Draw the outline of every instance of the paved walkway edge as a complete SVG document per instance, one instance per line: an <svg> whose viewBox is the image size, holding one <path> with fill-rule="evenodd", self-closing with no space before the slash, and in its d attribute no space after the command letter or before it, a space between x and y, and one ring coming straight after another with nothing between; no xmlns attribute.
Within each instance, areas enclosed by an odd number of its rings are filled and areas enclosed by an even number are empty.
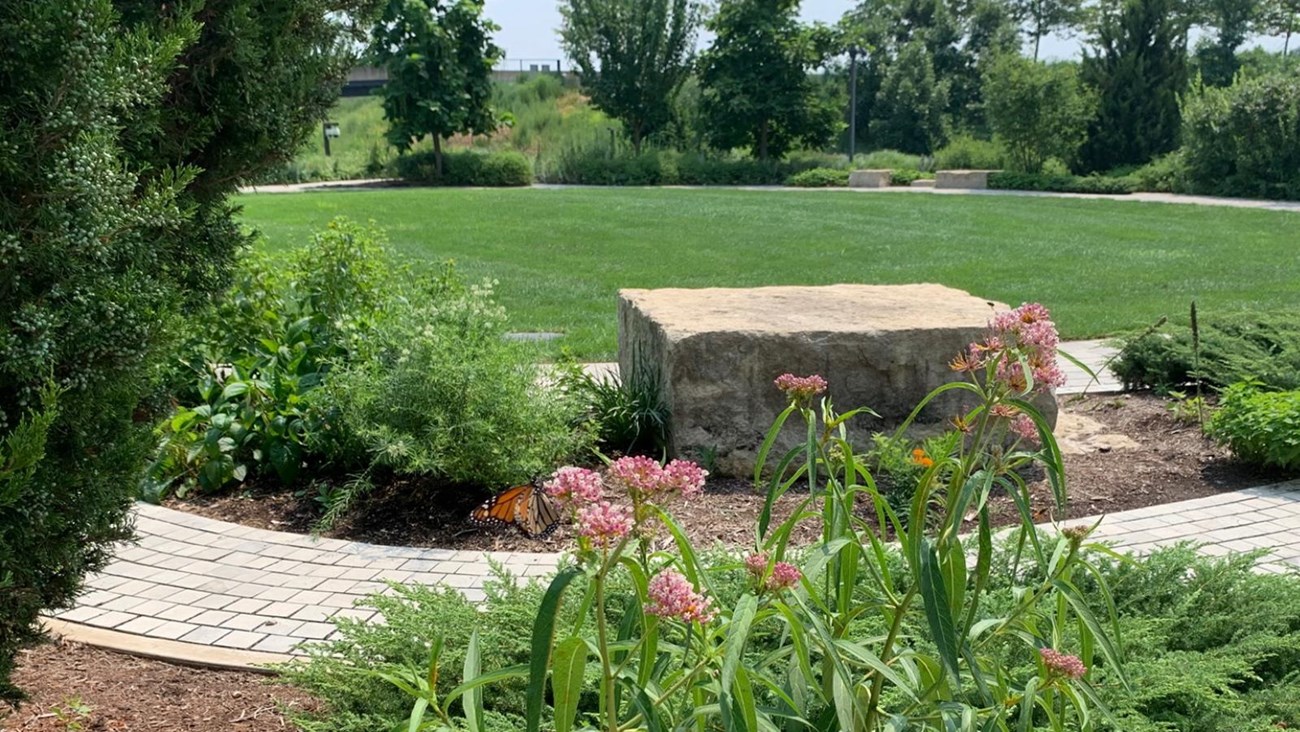
<svg viewBox="0 0 1300 732"><path fill-rule="evenodd" d="M292 655L223 648L149 637L137 634L121 632L50 618L42 618L42 625L49 634L74 642L135 656L195 667L272 675L276 673L269 665L296 660Z"/></svg>

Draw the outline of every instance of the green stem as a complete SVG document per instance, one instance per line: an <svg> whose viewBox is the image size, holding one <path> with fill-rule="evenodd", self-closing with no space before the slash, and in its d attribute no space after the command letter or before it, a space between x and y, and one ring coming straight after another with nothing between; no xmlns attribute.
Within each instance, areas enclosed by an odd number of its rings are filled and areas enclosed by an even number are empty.
<svg viewBox="0 0 1300 732"><path fill-rule="evenodd" d="M614 677L611 666L608 648L608 640L607 621L605 611L605 574L602 570L595 576L596 608L596 618L602 669L601 689L604 706L605 727L608 732L618 732L617 712L614 694Z"/></svg>
<svg viewBox="0 0 1300 732"><path fill-rule="evenodd" d="M909 589L907 593L897 607L890 629L881 650L880 656L882 663L888 664L892 656L892 650L899 634L903 619L913 598L917 595L914 587ZM876 672L873 680L865 728L869 730L874 730L879 711L879 700L883 689L884 675Z"/></svg>

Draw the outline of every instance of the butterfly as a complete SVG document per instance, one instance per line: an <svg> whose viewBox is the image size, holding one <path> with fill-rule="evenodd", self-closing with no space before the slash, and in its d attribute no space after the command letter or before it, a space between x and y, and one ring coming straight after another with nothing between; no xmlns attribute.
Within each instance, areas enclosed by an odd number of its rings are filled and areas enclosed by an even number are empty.
<svg viewBox="0 0 1300 732"><path fill-rule="evenodd" d="M471 512L470 523L482 527L503 527L513 525L526 535L532 537L546 537L558 527L561 515L553 500L540 488L534 484L522 484L510 488L485 501Z"/></svg>

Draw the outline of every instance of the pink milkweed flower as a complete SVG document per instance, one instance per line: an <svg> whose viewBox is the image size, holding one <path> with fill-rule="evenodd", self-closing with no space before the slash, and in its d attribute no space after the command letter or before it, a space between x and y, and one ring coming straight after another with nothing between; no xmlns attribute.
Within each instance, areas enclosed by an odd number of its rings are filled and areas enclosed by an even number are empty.
<svg viewBox="0 0 1300 732"><path fill-rule="evenodd" d="M1082 661L1076 656L1065 654L1050 648L1044 648L1039 651L1042 659L1049 672L1069 679L1076 680L1083 677L1088 672Z"/></svg>
<svg viewBox="0 0 1300 732"><path fill-rule="evenodd" d="M1035 443L1039 442L1039 432L1036 424L1028 415L1020 414L1011 420L1009 427L1010 431L1022 439Z"/></svg>
<svg viewBox="0 0 1300 732"><path fill-rule="evenodd" d="M603 499L603 483L599 474L591 470L575 467L563 467L555 471L551 480L543 484L547 494L563 503L577 505L595 503Z"/></svg>
<svg viewBox="0 0 1300 732"><path fill-rule="evenodd" d="M782 562L777 562L774 566L771 574L766 583L766 589L773 591L779 591L796 585L800 580L802 576L800 570L790 563Z"/></svg>
<svg viewBox="0 0 1300 732"><path fill-rule="evenodd" d="M619 458L610 465L607 472L608 477L617 485L632 493L649 494L659 490L663 481L663 469L658 462L650 458L641 456Z"/></svg>
<svg viewBox="0 0 1300 732"><path fill-rule="evenodd" d="M648 589L649 601L644 609L646 613L664 618L676 618L686 622L709 623L716 614L711 608L711 600L698 593L683 575L672 569L665 569L649 581Z"/></svg>
<svg viewBox="0 0 1300 732"><path fill-rule="evenodd" d="M627 508L622 506L616 506L604 500L585 506L578 511L577 520L579 534L601 547L609 547L617 540L628 534L633 526L633 520Z"/></svg>
<svg viewBox="0 0 1300 732"><path fill-rule="evenodd" d="M990 323L990 335L984 342L970 345L970 356L959 358L960 364L970 369L953 367L958 370L970 370L988 363L993 359L997 360L996 378L1020 394L1029 391L1031 378L1034 391L1044 391L1065 385L1065 376L1057 361L1058 332L1047 308L1037 303L1025 303L1016 309L996 314ZM1021 358L1027 362L1030 372L1026 373Z"/></svg>
<svg viewBox="0 0 1300 732"><path fill-rule="evenodd" d="M757 579L761 579L767 568L768 560L768 555L765 553L756 552L750 554L743 560L747 571Z"/></svg>
<svg viewBox="0 0 1300 732"><path fill-rule="evenodd" d="M811 375L804 377L797 377L789 372L778 377L774 381L775 386L793 401L801 401L826 391L828 385L825 379L819 375Z"/></svg>
<svg viewBox="0 0 1300 732"><path fill-rule="evenodd" d="M663 468L661 479L661 490L679 492L685 499L691 499L701 494L706 479L709 473L694 462L674 459Z"/></svg>

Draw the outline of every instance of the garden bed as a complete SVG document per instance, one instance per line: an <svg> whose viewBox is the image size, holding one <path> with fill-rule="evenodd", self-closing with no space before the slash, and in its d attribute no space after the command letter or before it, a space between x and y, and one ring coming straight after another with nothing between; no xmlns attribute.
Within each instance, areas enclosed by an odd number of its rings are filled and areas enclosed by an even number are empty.
<svg viewBox="0 0 1300 732"><path fill-rule="evenodd" d="M1167 400L1145 393L1062 398L1063 424L1074 425L1061 436L1067 445L1082 436L1069 434L1083 424L1093 433L1064 457L1071 500L1067 516L1051 516L1050 490L1043 479L1031 483L1041 521L1102 514L1179 501L1281 481L1289 476L1238 463L1222 448L1203 436L1195 422L1175 417ZM546 539L524 537L514 530L496 531L474 528L466 520L469 513L484 497L481 493L404 480L380 487L350 516L327 532L326 536L382 544L481 550L559 551L571 546L565 527ZM259 528L295 532L310 532L320 513L314 490L264 490L254 487L221 495L168 501L171 508ZM673 505L672 513L697 545L746 545L752 541L756 517L764 500L741 480L710 480L703 496L693 502ZM1007 526L1018 521L1012 500L1000 495L991 502L997 524ZM786 517L802 496L793 492L778 502L777 517ZM818 522L807 522L797 540L812 541L819 530Z"/></svg>
<svg viewBox="0 0 1300 732"><path fill-rule="evenodd" d="M292 729L285 710L316 710L319 702L302 691L270 682L267 676L255 673L201 669L138 658L75 643L58 641L21 652L14 682L31 697L14 711L0 703L0 728L28 732L48 732L70 730L186 730L190 732L257 732Z"/></svg>

